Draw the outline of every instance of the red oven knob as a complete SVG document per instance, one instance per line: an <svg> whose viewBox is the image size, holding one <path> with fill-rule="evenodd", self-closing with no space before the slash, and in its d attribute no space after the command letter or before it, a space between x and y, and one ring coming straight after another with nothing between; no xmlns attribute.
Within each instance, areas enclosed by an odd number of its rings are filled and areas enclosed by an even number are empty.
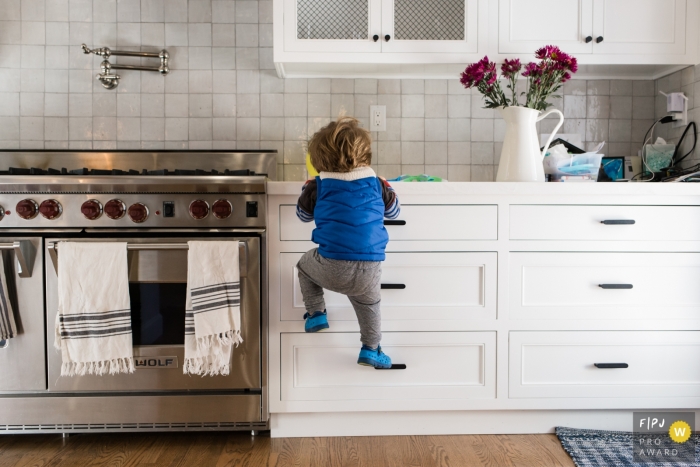
<svg viewBox="0 0 700 467"><path fill-rule="evenodd" d="M122 200L118 199L112 199L107 202L104 207L104 211L108 218L116 220L121 219L125 214L126 210L126 206Z"/></svg>
<svg viewBox="0 0 700 467"><path fill-rule="evenodd" d="M209 213L209 204L203 200L199 199L191 202L189 206L189 212L192 217L197 220L203 219L207 217Z"/></svg>
<svg viewBox="0 0 700 467"><path fill-rule="evenodd" d="M228 200L224 199L216 200L212 206L212 211L214 216L218 219L225 219L231 216L232 212L232 205Z"/></svg>
<svg viewBox="0 0 700 467"><path fill-rule="evenodd" d="M32 219L37 216L39 207L35 201L31 199L24 199L17 203L15 210L19 216L23 219Z"/></svg>
<svg viewBox="0 0 700 467"><path fill-rule="evenodd" d="M94 199L90 199L82 204L81 211L85 218L89 220L95 220L100 218L103 212L103 208L100 202Z"/></svg>
<svg viewBox="0 0 700 467"><path fill-rule="evenodd" d="M49 199L42 202L39 207L39 211L42 216L48 220L52 220L58 218L62 212L62 208L61 204L57 201L53 199Z"/></svg>
<svg viewBox="0 0 700 467"><path fill-rule="evenodd" d="M136 203L131 205L128 209L128 215L131 220L136 223L141 223L147 220L149 213L148 208L144 204L140 203Z"/></svg>

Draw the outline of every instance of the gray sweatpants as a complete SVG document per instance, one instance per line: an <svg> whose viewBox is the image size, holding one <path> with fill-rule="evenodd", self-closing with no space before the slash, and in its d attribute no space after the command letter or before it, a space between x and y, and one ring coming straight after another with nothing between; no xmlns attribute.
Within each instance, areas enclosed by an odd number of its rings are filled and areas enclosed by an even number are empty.
<svg viewBox="0 0 700 467"><path fill-rule="evenodd" d="M306 309L309 313L326 310L323 289L347 295L356 313L360 328L362 343L372 348L377 348L381 340L381 315L380 311L381 291L381 262L369 261L350 261L330 259L322 257L316 248L306 252L297 264L299 281Z"/></svg>

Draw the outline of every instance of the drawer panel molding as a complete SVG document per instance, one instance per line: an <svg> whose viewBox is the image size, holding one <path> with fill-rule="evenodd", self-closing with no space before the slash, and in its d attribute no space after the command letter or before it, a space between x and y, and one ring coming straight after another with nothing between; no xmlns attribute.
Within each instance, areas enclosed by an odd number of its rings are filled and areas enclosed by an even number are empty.
<svg viewBox="0 0 700 467"><path fill-rule="evenodd" d="M321 334L285 333L281 335L281 363L282 401L374 400L462 399L467 398L495 398L495 332L427 332L423 333L407 332L384 332L381 346L394 363L406 363L406 370L378 370L356 364L361 345L359 333L325 333Z"/></svg>
<svg viewBox="0 0 700 467"><path fill-rule="evenodd" d="M495 319L497 294L497 252L470 252L389 252L382 266L382 320L393 320ZM281 319L285 321L301 320L305 311L296 265L303 253L280 253ZM356 316L348 299L343 295L325 290L324 294L330 321L356 321Z"/></svg>

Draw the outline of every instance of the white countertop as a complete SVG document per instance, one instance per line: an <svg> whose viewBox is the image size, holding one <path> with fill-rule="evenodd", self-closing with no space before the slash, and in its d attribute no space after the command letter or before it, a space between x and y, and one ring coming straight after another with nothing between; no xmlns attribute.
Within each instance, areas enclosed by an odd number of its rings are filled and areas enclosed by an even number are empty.
<svg viewBox="0 0 700 467"><path fill-rule="evenodd" d="M646 183L642 182L572 183L548 183L478 182L390 182L398 194L411 195L542 195L553 196L584 195L603 196L607 195L628 196L700 196L700 183ZM268 195L298 195L304 182L268 182Z"/></svg>

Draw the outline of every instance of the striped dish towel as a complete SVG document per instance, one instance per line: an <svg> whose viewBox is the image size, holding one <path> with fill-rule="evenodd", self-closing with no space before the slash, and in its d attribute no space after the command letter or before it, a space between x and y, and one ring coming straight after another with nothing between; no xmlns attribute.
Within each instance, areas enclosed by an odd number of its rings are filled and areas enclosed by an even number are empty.
<svg viewBox="0 0 700 467"><path fill-rule="evenodd" d="M4 340L12 338L17 335L16 325L14 319L12 306L9 300L5 274L4 261L1 254L0 255L0 325L0 340Z"/></svg>
<svg viewBox="0 0 700 467"><path fill-rule="evenodd" d="M189 241L185 336L185 362L183 368L184 374L211 375L228 375L232 346L241 343L240 293L239 242L235 241Z"/></svg>
<svg viewBox="0 0 700 467"><path fill-rule="evenodd" d="M62 354L61 376L103 375L134 372L130 304L127 263L127 244L122 242L99 243L95 242L60 242L58 269L58 311L55 326L55 346Z"/></svg>

